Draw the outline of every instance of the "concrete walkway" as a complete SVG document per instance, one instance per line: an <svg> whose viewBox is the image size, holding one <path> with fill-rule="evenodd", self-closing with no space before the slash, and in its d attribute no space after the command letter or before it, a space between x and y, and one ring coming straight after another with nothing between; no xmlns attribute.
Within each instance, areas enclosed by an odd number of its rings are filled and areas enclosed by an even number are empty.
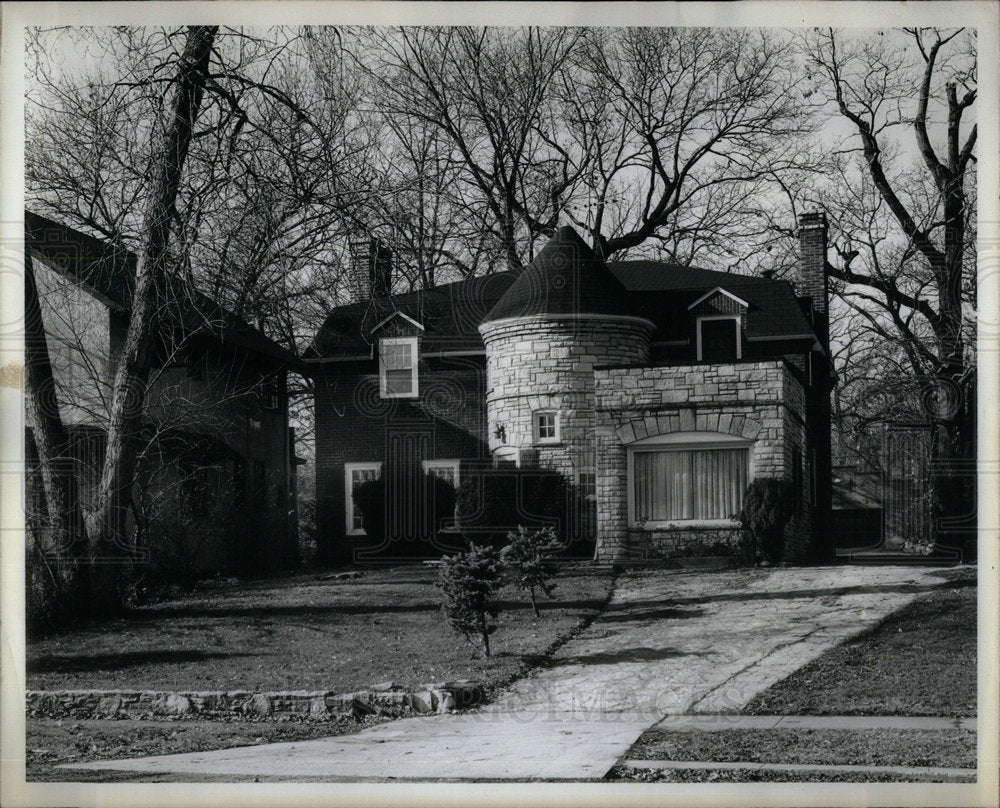
<svg viewBox="0 0 1000 808"><path fill-rule="evenodd" d="M356 734L313 741L73 765L64 767L201 775L377 779L601 779L647 728L672 714L736 712L758 693L843 640L880 622L887 614L946 583L934 568L901 566L837 567L711 573L643 572L622 577L607 612L557 653L550 664L506 690L491 707L472 713L403 719L366 729ZM496 643L502 647L502 628Z"/></svg>

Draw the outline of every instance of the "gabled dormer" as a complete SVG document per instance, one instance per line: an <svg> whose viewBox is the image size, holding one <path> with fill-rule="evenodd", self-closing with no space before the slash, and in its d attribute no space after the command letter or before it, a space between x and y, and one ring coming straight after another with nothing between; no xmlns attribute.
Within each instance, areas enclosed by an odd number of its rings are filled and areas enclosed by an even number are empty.
<svg viewBox="0 0 1000 808"><path fill-rule="evenodd" d="M717 285L687 306L694 327L697 361L725 362L742 358L747 314L749 305L747 301Z"/></svg>
<svg viewBox="0 0 1000 808"><path fill-rule="evenodd" d="M381 398L417 398L419 394L419 343L424 327L420 322L397 310L383 319L372 328L371 334L376 346L379 364L379 386Z"/></svg>

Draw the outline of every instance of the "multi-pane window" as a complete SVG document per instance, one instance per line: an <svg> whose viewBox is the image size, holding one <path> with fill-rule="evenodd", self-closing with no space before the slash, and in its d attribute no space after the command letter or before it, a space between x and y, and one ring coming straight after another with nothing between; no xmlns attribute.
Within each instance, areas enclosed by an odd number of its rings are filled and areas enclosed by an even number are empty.
<svg viewBox="0 0 1000 808"><path fill-rule="evenodd" d="M633 454L632 484L633 506L633 521L649 523L689 520L710 520L727 519L738 514L742 506L743 495L748 483L749 450L745 447L696 449L636 450Z"/></svg>
<svg viewBox="0 0 1000 808"><path fill-rule="evenodd" d="M446 481L457 489L459 482L459 460L431 460L422 462L423 469L425 473L430 474Z"/></svg>
<svg viewBox="0 0 1000 808"><path fill-rule="evenodd" d="M586 501L596 501L596 472L592 469L586 469L578 472L578 477L577 481L580 494Z"/></svg>
<svg viewBox="0 0 1000 808"><path fill-rule="evenodd" d="M557 442L559 439L559 426L558 413L554 411L539 411L534 414L534 435L536 443Z"/></svg>
<svg viewBox="0 0 1000 808"><path fill-rule="evenodd" d="M345 463L345 496L346 528L349 535L365 535L365 527L360 509L355 502L354 491L362 483L379 478L381 471L381 463L376 462Z"/></svg>
<svg viewBox="0 0 1000 808"><path fill-rule="evenodd" d="M267 376L261 382L259 388L259 397L260 407L265 410L271 411L275 411L279 409L279 396L278 379L274 376Z"/></svg>
<svg viewBox="0 0 1000 808"><path fill-rule="evenodd" d="M380 393L382 398L393 398L414 397L418 396L417 357L417 337L408 337L404 338L386 338L379 341Z"/></svg>

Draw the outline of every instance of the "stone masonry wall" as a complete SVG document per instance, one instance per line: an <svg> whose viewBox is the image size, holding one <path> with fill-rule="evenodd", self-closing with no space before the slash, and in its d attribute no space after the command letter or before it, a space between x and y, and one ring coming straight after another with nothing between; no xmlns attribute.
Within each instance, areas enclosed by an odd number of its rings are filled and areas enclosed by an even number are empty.
<svg viewBox="0 0 1000 808"><path fill-rule="evenodd" d="M595 373L598 527L598 558L605 561L641 557L670 557L696 542L736 541L739 530L711 525L703 528L681 521L674 527L641 528L628 525L627 446L643 438L680 432L708 432L728 434L752 441L750 477L792 477L793 445L804 446L804 394L800 383L781 360L763 362L652 367L598 368Z"/></svg>
<svg viewBox="0 0 1000 808"><path fill-rule="evenodd" d="M595 415L594 404L594 365L643 363L648 361L651 324L639 320L582 317L577 319L534 318L486 323L481 327L487 352L487 402L489 447L491 451L504 446L538 449L538 465L572 476L576 470L593 464ZM546 409L558 410L560 441L554 445L534 445L533 412ZM503 425L506 435L505 443L496 436L498 425Z"/></svg>

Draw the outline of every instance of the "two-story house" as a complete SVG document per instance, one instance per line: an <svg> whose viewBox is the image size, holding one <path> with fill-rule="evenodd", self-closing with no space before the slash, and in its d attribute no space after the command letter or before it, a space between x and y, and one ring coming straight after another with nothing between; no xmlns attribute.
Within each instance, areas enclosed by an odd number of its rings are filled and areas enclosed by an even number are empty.
<svg viewBox="0 0 1000 808"><path fill-rule="evenodd" d="M387 294L390 283L374 265L362 301L332 310L306 357L316 383L317 523L329 560L354 558L366 532L351 491L402 452L457 484L487 464L514 463L559 471L597 499L597 558L669 557L693 542L735 541L744 490L754 477L785 477L796 490L795 514L787 531L790 558L822 557L830 554L830 391L833 378L828 341L825 219L808 213L800 219L801 269L797 292L790 282L644 260L606 263L569 227L561 228L523 271L498 273L397 296Z"/></svg>
<svg viewBox="0 0 1000 808"><path fill-rule="evenodd" d="M129 509L140 564L175 555L168 563L182 563L195 572L251 573L290 568L297 563L294 436L288 421L287 372L302 370L297 357L191 286L170 278L156 314L157 320L153 365L144 399L138 468ZM69 453L77 471L83 512L94 506L100 475L115 362L128 324L131 283L135 273L135 254L27 210L25 214L26 254L31 260L55 385L55 399L71 444ZM32 439L26 440L30 469ZM38 530L29 531L29 539L42 537ZM33 510L29 496L29 527Z"/></svg>

